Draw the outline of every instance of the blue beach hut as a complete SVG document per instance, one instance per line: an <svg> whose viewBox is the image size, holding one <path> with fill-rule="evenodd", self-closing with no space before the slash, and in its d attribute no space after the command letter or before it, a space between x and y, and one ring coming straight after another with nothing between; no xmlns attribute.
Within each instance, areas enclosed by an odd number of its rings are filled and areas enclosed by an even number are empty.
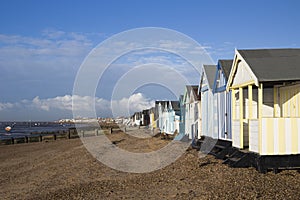
<svg viewBox="0 0 300 200"><path fill-rule="evenodd" d="M217 66L216 73L213 86L214 101L216 101L217 109L214 111L218 114L217 115L218 139L231 141L232 139L231 128L231 91L227 92L226 90L226 86L231 69L233 60L219 60Z"/></svg>

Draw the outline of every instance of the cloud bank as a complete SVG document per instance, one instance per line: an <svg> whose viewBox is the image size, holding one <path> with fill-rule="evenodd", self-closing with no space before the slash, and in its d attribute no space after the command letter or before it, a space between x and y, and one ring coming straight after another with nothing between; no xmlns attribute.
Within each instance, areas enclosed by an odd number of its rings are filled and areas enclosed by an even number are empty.
<svg viewBox="0 0 300 200"><path fill-rule="evenodd" d="M14 119L7 119L7 113L14 113L14 116L18 116L22 117L30 114L32 120L47 120L51 116L53 121L62 118L73 118L72 111L74 110L79 111L84 115L80 116L73 116L76 117L93 117L91 116L84 116L85 112L95 108L96 116L105 116L109 117L114 116L126 116L130 115L134 112L139 111L150 108L154 105L155 101L150 99L146 98L144 94L140 93L136 93L127 98L123 98L119 100L112 100L110 101L102 98L86 96L70 95L59 96L52 98L47 98L43 99L37 96L31 100L24 100L17 102L13 103L9 102L4 103L0 103L0 120L16 120L20 121L25 120L29 120L28 118L24 118L24 119L17 117ZM72 104L73 100L77 102L75 106Z"/></svg>

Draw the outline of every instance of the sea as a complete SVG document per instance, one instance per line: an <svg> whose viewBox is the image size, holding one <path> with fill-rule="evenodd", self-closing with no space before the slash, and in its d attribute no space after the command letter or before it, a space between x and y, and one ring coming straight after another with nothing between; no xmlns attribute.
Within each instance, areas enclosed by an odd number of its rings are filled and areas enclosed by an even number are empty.
<svg viewBox="0 0 300 200"><path fill-rule="evenodd" d="M71 123L46 122L31 121L29 122L0 122L0 139L10 138L13 137L15 138L20 137L29 136L36 133L43 134L51 133L61 131L66 131L70 129L68 128L75 128L75 125ZM12 127L10 131L6 131L5 128L8 126Z"/></svg>

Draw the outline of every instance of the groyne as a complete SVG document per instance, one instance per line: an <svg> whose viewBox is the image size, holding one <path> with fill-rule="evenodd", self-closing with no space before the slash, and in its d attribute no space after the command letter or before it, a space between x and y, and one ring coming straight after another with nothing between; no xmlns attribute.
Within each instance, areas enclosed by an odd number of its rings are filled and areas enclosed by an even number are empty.
<svg viewBox="0 0 300 200"><path fill-rule="evenodd" d="M46 132L34 132L29 135L19 136L15 136L13 135L5 137L0 139L0 145L8 145L26 143L38 142L42 142L53 141L63 139L72 139L82 137L86 137L97 136L101 134L110 134L117 129L110 128L100 129L101 128L89 129L82 129L70 128L67 130L62 130L55 132L50 132L52 133Z"/></svg>

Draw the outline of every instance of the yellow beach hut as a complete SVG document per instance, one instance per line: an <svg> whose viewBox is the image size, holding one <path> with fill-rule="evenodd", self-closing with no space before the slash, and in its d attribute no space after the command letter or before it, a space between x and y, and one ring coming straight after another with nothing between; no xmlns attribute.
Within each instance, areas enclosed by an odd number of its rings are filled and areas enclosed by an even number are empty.
<svg viewBox="0 0 300 200"><path fill-rule="evenodd" d="M300 49L257 49L253 50L235 50L235 54L226 89L232 93L232 146L241 149L245 149L263 156L272 156L281 159L280 163L289 167L288 165L300 165L299 157L300 153ZM297 155L296 159L292 163L281 156Z"/></svg>

